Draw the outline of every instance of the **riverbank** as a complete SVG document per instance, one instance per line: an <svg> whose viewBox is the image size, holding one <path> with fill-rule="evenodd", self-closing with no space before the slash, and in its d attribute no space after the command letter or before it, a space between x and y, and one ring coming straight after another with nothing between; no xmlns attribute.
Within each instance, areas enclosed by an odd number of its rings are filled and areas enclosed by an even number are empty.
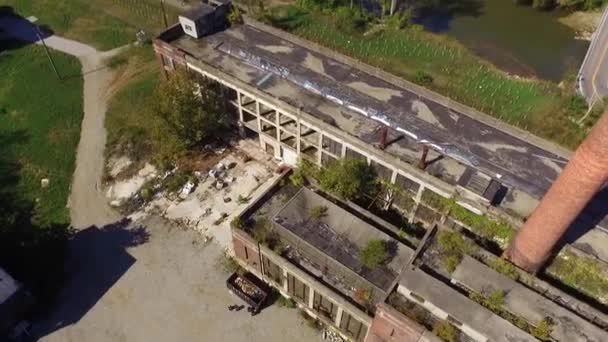
<svg viewBox="0 0 608 342"><path fill-rule="evenodd" d="M570 119L584 114L585 106L579 106L573 84L573 77L565 81L561 87L552 82L521 78L508 75L482 59L453 39L421 30L419 26L410 26L404 29L383 29L371 34L364 34L374 23L368 23L358 14L343 7L331 12L292 6L274 7L264 14L262 20L299 36L381 68L511 124L570 148L577 146L587 133L587 127L579 127ZM593 120L587 122L590 126Z"/></svg>
<svg viewBox="0 0 608 342"><path fill-rule="evenodd" d="M587 40L590 41L592 35L595 31L599 25L602 16L603 10L596 10L592 11L580 11L574 12L566 16L559 18L559 22L569 27L575 31L577 39Z"/></svg>

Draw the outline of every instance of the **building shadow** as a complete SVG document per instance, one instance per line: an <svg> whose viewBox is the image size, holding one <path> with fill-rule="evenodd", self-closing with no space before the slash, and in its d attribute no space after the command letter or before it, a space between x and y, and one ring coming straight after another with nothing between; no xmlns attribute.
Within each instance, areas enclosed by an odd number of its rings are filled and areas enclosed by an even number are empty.
<svg viewBox="0 0 608 342"><path fill-rule="evenodd" d="M572 244L592 229L596 229L598 225L607 231L608 231L608 187L606 187L596 194L593 198L586 206L582 212L570 226L557 246L556 245L557 251L567 244ZM590 254L595 255L595 253L590 246L587 248L577 245L577 248L581 249Z"/></svg>
<svg viewBox="0 0 608 342"><path fill-rule="evenodd" d="M80 321L129 269L136 262L135 258L128 253L127 248L143 244L149 240L149 234L144 226L134 225L127 218L120 221L100 228L93 226L75 233L68 245L68 259L66 263L66 279L65 284L54 304L45 314L34 320L30 338L26 341L37 341L41 338Z"/></svg>

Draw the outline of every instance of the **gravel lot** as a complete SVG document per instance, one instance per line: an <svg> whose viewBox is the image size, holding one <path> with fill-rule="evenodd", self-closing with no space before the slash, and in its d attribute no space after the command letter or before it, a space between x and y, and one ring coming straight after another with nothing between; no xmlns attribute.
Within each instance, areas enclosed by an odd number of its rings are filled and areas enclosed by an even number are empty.
<svg viewBox="0 0 608 342"><path fill-rule="evenodd" d="M212 242L204 246L200 234L171 225L156 217L150 217L137 226L123 222L99 229L91 228L79 232L72 243L73 258L69 267L73 276L57 308L48 320L34 325L34 333L43 341L79 342L196 341L253 341L278 342L321 341L320 333L307 326L296 310L271 306L253 318L244 310L237 312L229 312L226 306L242 302L226 290L225 279L229 276L220 265L221 248Z"/></svg>

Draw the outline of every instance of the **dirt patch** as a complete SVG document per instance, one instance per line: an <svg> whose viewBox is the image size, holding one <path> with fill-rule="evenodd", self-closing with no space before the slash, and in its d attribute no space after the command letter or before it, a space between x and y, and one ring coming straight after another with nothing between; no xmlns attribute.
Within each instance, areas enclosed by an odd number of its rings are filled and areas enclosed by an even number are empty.
<svg viewBox="0 0 608 342"><path fill-rule="evenodd" d="M576 12L558 19L563 24L573 29L577 32L577 38L587 40L591 40L591 36L598 26L601 20L602 15L602 11L595 11L591 12Z"/></svg>

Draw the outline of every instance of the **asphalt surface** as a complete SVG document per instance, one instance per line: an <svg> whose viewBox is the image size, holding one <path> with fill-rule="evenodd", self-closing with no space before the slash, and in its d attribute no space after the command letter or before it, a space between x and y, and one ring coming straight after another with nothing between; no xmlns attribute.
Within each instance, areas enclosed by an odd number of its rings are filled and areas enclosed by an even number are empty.
<svg viewBox="0 0 608 342"><path fill-rule="evenodd" d="M593 36L593 39L579 73L579 90L590 104L608 95L608 7L604 12L599 26Z"/></svg>

